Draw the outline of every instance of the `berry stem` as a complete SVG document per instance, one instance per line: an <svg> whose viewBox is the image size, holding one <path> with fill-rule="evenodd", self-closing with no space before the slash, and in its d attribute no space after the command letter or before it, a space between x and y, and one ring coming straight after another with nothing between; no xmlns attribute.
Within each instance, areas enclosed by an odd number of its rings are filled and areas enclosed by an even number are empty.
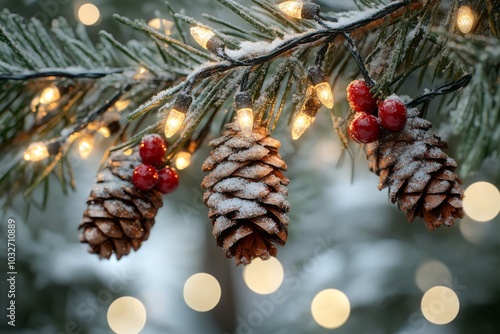
<svg viewBox="0 0 500 334"><path fill-rule="evenodd" d="M346 40L348 46L350 50L351 54L359 68L361 72L361 73L370 89L375 85L374 81L370 76L364 64L364 62L353 40L350 36L348 32L342 32L342 34Z"/></svg>

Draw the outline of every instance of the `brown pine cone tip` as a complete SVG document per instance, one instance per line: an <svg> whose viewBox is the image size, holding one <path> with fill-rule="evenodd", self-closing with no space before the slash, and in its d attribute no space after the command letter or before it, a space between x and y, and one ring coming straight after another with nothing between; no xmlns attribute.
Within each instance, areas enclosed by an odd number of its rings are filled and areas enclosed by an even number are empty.
<svg viewBox="0 0 500 334"><path fill-rule="evenodd" d="M259 257L265 260L277 254L276 244L282 245L286 244L289 219L286 213L289 209L289 204L286 198L288 191L286 187L289 183L289 179L285 177L281 171L286 170L287 166L278 153L280 142L270 137L265 128L258 125L254 126L253 133L247 137L241 133L238 123L234 122L226 125L221 137L211 141L209 145L214 147L209 156L203 163L202 170L209 173L202 182L201 186L205 191L203 199L209 210L208 216L212 220L213 234L217 241L217 245L224 249L228 258L235 257L236 265L243 264L249 264L253 258Z"/></svg>
<svg viewBox="0 0 500 334"><path fill-rule="evenodd" d="M447 148L447 143L442 141L439 136L431 131L431 122L418 117L418 109L407 109L408 117L406 125L402 131L396 132L384 131L378 141L366 145L366 149L370 170L380 176L378 188L382 189L389 186L389 198L392 203L396 203L401 210L406 213L408 219L411 223L415 217L423 217L426 227L431 231L443 225L452 226L456 218L462 218L464 214L462 205L463 191L461 187L462 183L455 171L457 163L441 150Z"/></svg>
<svg viewBox="0 0 500 334"><path fill-rule="evenodd" d="M87 202L87 208L84 213L82 221L79 226L81 243L89 243L89 252L96 254L101 258L109 259L114 252L118 260L123 256L129 254L132 248L137 251L141 246L143 241L148 239L150 231L154 224L157 211L163 205L161 193L153 190L147 192L137 189L131 182L133 171L140 163L138 151L134 150L133 155L127 156L118 151L111 154L102 171L98 173L97 178Z"/></svg>

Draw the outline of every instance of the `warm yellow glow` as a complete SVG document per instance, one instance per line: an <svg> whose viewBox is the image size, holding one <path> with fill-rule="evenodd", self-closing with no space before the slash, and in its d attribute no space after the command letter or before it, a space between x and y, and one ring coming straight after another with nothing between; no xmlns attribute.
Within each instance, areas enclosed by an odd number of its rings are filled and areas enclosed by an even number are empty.
<svg viewBox="0 0 500 334"><path fill-rule="evenodd" d="M82 159L87 159L91 153L94 147L94 140L93 136L88 135L81 138L78 144L78 148L79 154Z"/></svg>
<svg viewBox="0 0 500 334"><path fill-rule="evenodd" d="M121 297L112 302L107 311L107 322L112 331L119 334L137 334L144 328L146 321L146 310L142 302L135 298L127 296Z"/></svg>
<svg viewBox="0 0 500 334"><path fill-rule="evenodd" d="M253 125L254 121L254 117L252 108L242 108L238 110L237 111L237 119L242 133L246 136L250 136L252 133Z"/></svg>
<svg viewBox="0 0 500 334"><path fill-rule="evenodd" d="M491 220L497 216L500 211L500 192L493 184L486 182L476 182L467 187L464 194L463 205L465 213L472 219L479 222L485 222Z"/></svg>
<svg viewBox="0 0 500 334"><path fill-rule="evenodd" d="M99 128L98 131L104 138L109 138L111 134L109 128L107 126L103 126Z"/></svg>
<svg viewBox="0 0 500 334"><path fill-rule="evenodd" d="M165 123L165 136L168 138L172 137L179 129L181 126L185 118L185 113L183 113L175 109L172 109L169 114Z"/></svg>
<svg viewBox="0 0 500 334"><path fill-rule="evenodd" d="M148 24L151 28L164 32L165 35L170 35L171 33L171 28L173 27L174 23L166 19L154 18L148 22Z"/></svg>
<svg viewBox="0 0 500 334"><path fill-rule="evenodd" d="M189 166L191 162L191 155L189 152L181 151L176 156L175 163L176 167L178 170L182 170L188 167L190 167Z"/></svg>
<svg viewBox="0 0 500 334"><path fill-rule="evenodd" d="M51 85L43 90L38 100L39 104L46 105L51 104L49 103L55 102L60 98L60 94L59 90L55 85ZM32 103L34 103L34 99Z"/></svg>
<svg viewBox="0 0 500 334"><path fill-rule="evenodd" d="M296 18L302 18L301 14L303 5L303 2L297 1L286 1L284 2L279 4L278 6L281 11L290 16Z"/></svg>
<svg viewBox="0 0 500 334"><path fill-rule="evenodd" d="M85 3L80 6L77 12L77 17L79 21L83 24L88 26L93 25L99 21L100 17L100 12L98 8L93 4L89 3Z"/></svg>
<svg viewBox="0 0 500 334"><path fill-rule="evenodd" d="M454 320L459 312L460 304L457 294L450 288L443 286L435 286L427 291L423 296L421 302L421 309L424 317L430 322L434 324L441 325L447 324Z"/></svg>
<svg viewBox="0 0 500 334"><path fill-rule="evenodd" d="M198 273L193 275L185 282L183 292L184 299L187 305L195 311L204 312L211 310L217 305L221 297L221 288L219 283L216 278L209 274L205 273Z"/></svg>
<svg viewBox="0 0 500 334"><path fill-rule="evenodd" d="M37 96L32 100L30 107L32 112L36 112L38 107L40 103L40 98L41 97Z"/></svg>
<svg viewBox="0 0 500 334"><path fill-rule="evenodd" d="M437 285L448 284L452 283L452 277L451 273L445 264L439 261L435 260L429 260L420 264L416 272L415 279L417 285L422 292L426 291L430 288Z"/></svg>
<svg viewBox="0 0 500 334"><path fill-rule="evenodd" d="M122 111L127 108L131 101L128 99L126 100L120 100L116 102L114 106L117 112L118 110L118 112Z"/></svg>
<svg viewBox="0 0 500 334"><path fill-rule="evenodd" d="M48 157L49 155L47 148L47 146L42 142L35 142L30 144L24 153L24 160L29 161L39 161L44 159Z"/></svg>
<svg viewBox="0 0 500 334"><path fill-rule="evenodd" d="M215 36L214 32L209 29L201 27L196 26L190 28L190 32L195 41L204 48L207 49L207 44L209 40Z"/></svg>
<svg viewBox="0 0 500 334"><path fill-rule="evenodd" d="M123 153L124 155L129 156L133 153L133 149L132 148L125 150Z"/></svg>
<svg viewBox="0 0 500 334"><path fill-rule="evenodd" d="M326 107L330 109L332 109L334 105L334 100L332 90L328 82L323 82L314 86L316 93L317 96L321 103Z"/></svg>
<svg viewBox="0 0 500 334"><path fill-rule="evenodd" d="M314 117L312 117L301 112L295 117L292 127L291 134L293 140L298 140L296 139L300 138L307 128L311 125L314 120Z"/></svg>
<svg viewBox="0 0 500 334"><path fill-rule="evenodd" d="M473 11L469 6L465 5L463 5L458 9L457 18L457 25L461 32L465 34L470 32L472 29L474 22L475 16Z"/></svg>
<svg viewBox="0 0 500 334"><path fill-rule="evenodd" d="M343 292L336 289L327 289L319 292L314 298L311 304L311 312L314 319L320 326L329 329L333 329L341 327L347 320L350 314L350 303L348 298Z"/></svg>
<svg viewBox="0 0 500 334"><path fill-rule="evenodd" d="M251 263L244 268L243 273L243 278L247 286L256 293L261 294L270 294L276 291L282 284L284 277L284 271L282 265L275 257L272 257L266 261L259 258L254 258Z"/></svg>
<svg viewBox="0 0 500 334"><path fill-rule="evenodd" d="M137 80L140 79L142 79L144 77L148 70L145 67L141 66L137 69L136 73L133 78Z"/></svg>

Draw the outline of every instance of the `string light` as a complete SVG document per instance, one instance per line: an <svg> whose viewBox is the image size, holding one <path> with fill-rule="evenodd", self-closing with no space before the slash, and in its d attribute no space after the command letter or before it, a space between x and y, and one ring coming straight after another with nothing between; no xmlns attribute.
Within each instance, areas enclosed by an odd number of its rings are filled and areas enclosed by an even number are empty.
<svg viewBox="0 0 500 334"><path fill-rule="evenodd" d="M79 21L83 24L88 26L93 25L99 21L100 17L100 12L98 8L93 4L89 3L83 3L79 8L77 12L77 17Z"/></svg>
<svg viewBox="0 0 500 334"><path fill-rule="evenodd" d="M465 213L472 219L479 222L485 222L491 220L497 216L500 211L500 192L493 184L486 182L476 182L467 187L464 193L463 205Z"/></svg>
<svg viewBox="0 0 500 334"><path fill-rule="evenodd" d="M196 26L190 28L190 33L196 42L205 49L215 53L220 49L224 49L224 44L215 34L212 30L202 27Z"/></svg>
<svg viewBox="0 0 500 334"><path fill-rule="evenodd" d="M310 97L302 109L297 115L294 120L292 126L291 135L293 140L299 139L305 131L314 122L316 114L319 109L320 105L321 105L317 99L313 97Z"/></svg>
<svg viewBox="0 0 500 334"><path fill-rule="evenodd" d="M99 128L98 131L104 138L109 138L111 134L110 131L110 130L107 126L103 126Z"/></svg>
<svg viewBox="0 0 500 334"><path fill-rule="evenodd" d="M183 293L184 300L189 307L198 312L205 312L214 308L220 300L221 296L221 288L219 283L216 278L209 274L205 273L197 273L188 278L184 284Z"/></svg>
<svg viewBox="0 0 500 334"><path fill-rule="evenodd" d="M318 98L325 107L332 109L334 105L334 101L332 89L328 82L323 70L320 67L316 66L309 69L309 75L313 84L316 94Z"/></svg>
<svg viewBox="0 0 500 334"><path fill-rule="evenodd" d="M147 316L145 307L142 302L135 298L127 296L121 297L112 302L107 311L107 321L109 326L115 333L124 334L137 334L144 328Z"/></svg>
<svg viewBox="0 0 500 334"><path fill-rule="evenodd" d="M341 327L347 320L350 314L350 303L348 298L342 291L335 289L326 289L319 292L314 298L311 304L311 312L314 319L320 326L329 329L333 329Z"/></svg>
<svg viewBox="0 0 500 334"><path fill-rule="evenodd" d="M173 107L170 112L165 123L165 136L168 138L172 137L178 131L182 124L186 116L186 113L189 107L192 102L192 97L182 91L177 97Z"/></svg>
<svg viewBox="0 0 500 334"><path fill-rule="evenodd" d="M316 18L320 10L319 5L310 2L294 1L286 1L277 5L281 11L290 16L294 18L303 19L311 19Z"/></svg>
<svg viewBox="0 0 500 334"><path fill-rule="evenodd" d="M46 105L48 105L52 103L52 102L56 102L60 97L60 92L56 85L51 85L42 91L38 100L39 104Z"/></svg>
<svg viewBox="0 0 500 334"><path fill-rule="evenodd" d="M470 7L466 5L462 5L458 10L457 15L457 25L461 32L465 34L470 32L471 31L474 24L475 16L473 11Z"/></svg>
<svg viewBox="0 0 500 334"><path fill-rule="evenodd" d="M78 144L78 148L79 154L82 159L87 159L90 155L94 147L94 140L93 136L89 135L88 135L81 138Z"/></svg>
<svg viewBox="0 0 500 334"><path fill-rule="evenodd" d="M237 112L237 118L240 128L242 132L245 136L250 136L252 133L254 118L252 106L252 100L250 94L246 91L242 92L238 92L235 97L235 101Z"/></svg>
<svg viewBox="0 0 500 334"><path fill-rule="evenodd" d="M423 296L421 302L421 309L424 317L430 322L434 324L441 325L447 324L454 320L459 312L460 304L457 294L450 288L443 286L435 286L427 291Z"/></svg>
<svg viewBox="0 0 500 334"><path fill-rule="evenodd" d="M191 161L191 157L192 157L191 153L185 151L181 151L176 155L175 164L177 169L180 170L186 169L190 165Z"/></svg>
<svg viewBox="0 0 500 334"><path fill-rule="evenodd" d="M40 161L47 158L49 155L46 144L42 142L35 142L30 144L24 153L24 160L29 161Z"/></svg>
<svg viewBox="0 0 500 334"><path fill-rule="evenodd" d="M244 268L243 275L244 283L253 291L259 294L269 294L275 292L282 284L284 277L284 272L283 267L279 261L274 257L264 261L260 258L253 259L251 263Z"/></svg>
<svg viewBox="0 0 500 334"><path fill-rule="evenodd" d="M170 35L171 33L171 28L173 27L174 23L166 19L154 18L148 22L148 26L149 26L154 29L161 31L163 31L166 35Z"/></svg>

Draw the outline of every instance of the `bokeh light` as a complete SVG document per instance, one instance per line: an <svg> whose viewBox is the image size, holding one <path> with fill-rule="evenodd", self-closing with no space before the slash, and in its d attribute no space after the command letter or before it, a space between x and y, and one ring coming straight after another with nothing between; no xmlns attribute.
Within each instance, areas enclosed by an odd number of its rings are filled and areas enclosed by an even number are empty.
<svg viewBox="0 0 500 334"><path fill-rule="evenodd" d="M125 296L117 299L109 306L107 314L107 320L110 327L115 333L122 334L137 334L142 330L146 322L146 310L141 301L133 297Z"/></svg>
<svg viewBox="0 0 500 334"><path fill-rule="evenodd" d="M274 257L272 257L265 261L259 258L253 259L251 263L244 268L243 273L243 278L247 286L253 291L259 294L269 294L275 292L282 284L284 277L284 270L279 260Z"/></svg>
<svg viewBox="0 0 500 334"><path fill-rule="evenodd" d="M485 222L491 220L497 216L500 211L500 192L493 184L486 182L477 182L470 185L465 191L463 203L465 213L472 219L479 222Z"/></svg>
<svg viewBox="0 0 500 334"><path fill-rule="evenodd" d="M93 4L89 3L84 3L78 8L77 13L77 17L79 21L83 24L88 26L96 24L99 21L100 17L100 12L98 8Z"/></svg>
<svg viewBox="0 0 500 334"><path fill-rule="evenodd" d="M174 24L174 23L166 19L154 18L148 22L148 26L149 26L154 29L158 30L162 32L166 35L170 35L171 34L171 30Z"/></svg>
<svg viewBox="0 0 500 334"><path fill-rule="evenodd" d="M451 284L452 278L450 271L446 265L439 261L435 260L429 260L420 264L416 271L415 280L417 285L422 292L426 291L432 287L438 285L447 284Z"/></svg>
<svg viewBox="0 0 500 334"><path fill-rule="evenodd" d="M341 327L347 320L350 314L350 303L348 298L342 291L335 289L326 289L319 292L314 298L311 304L311 312L314 319L320 326L329 329L333 329Z"/></svg>
<svg viewBox="0 0 500 334"><path fill-rule="evenodd" d="M211 310L217 305L221 297L221 288L219 283L216 278L209 274L205 273L197 273L188 278L184 285L183 294L186 304L195 311L204 312Z"/></svg>
<svg viewBox="0 0 500 334"><path fill-rule="evenodd" d="M422 298L421 305L421 309L424 316L428 321L434 324L441 325L447 324L454 320L458 314L460 306L459 300L457 294L450 288L443 286L435 286L427 291Z"/></svg>

